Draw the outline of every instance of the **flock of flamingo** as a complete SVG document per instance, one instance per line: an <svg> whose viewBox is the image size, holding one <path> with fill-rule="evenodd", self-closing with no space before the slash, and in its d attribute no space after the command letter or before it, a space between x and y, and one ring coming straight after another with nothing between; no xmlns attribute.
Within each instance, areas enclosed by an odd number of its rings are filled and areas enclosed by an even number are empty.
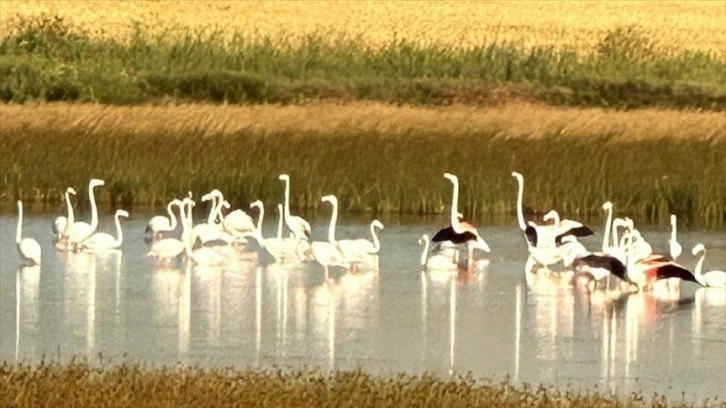
<svg viewBox="0 0 726 408"><path fill-rule="evenodd" d="M264 237L262 231L265 208L260 200L249 205L259 212L256 223L250 214L240 209L223 214L231 206L216 189L201 197L201 201L212 201L206 222L194 224L192 210L196 203L191 195L170 201L166 208L168 216L154 216L148 223L145 238L149 244L148 254L162 263L185 257L195 265L215 266L223 265L232 253L253 243L276 262L316 262L323 266L327 282L330 267L341 267L353 273L366 268L378 269L378 253L381 246L377 232L385 227L378 219L370 223L371 239L339 240L335 236L338 208L337 196L327 195L320 199L332 206L327 241L311 241L311 225L304 218L290 214L290 177L283 173L278 179L284 183L284 203L277 206L279 216L276 237ZM577 238L593 234L593 230L579 222L560 218L556 211L550 211L543 218L543 224L525 220L523 212L524 177L519 173L512 172L518 184L517 207L517 221L525 239L529 254L525 269L528 283L535 279L568 280L584 278L588 292L599 290L629 292L664 287L668 290L678 290L681 281L689 281L705 287L726 288L726 271L702 271L706 249L702 243L692 249L694 256L700 256L693 272L676 261L683 251L676 237L676 216L671 214L671 235L669 241L669 254L657 254L628 217L613 219L613 204L607 201L602 208L608 212L603 235L602 247L591 252ZM420 261L425 272L430 275L476 274L489 263L487 259L475 259L474 250L490 253L490 247L472 223L465 221L458 211L459 182L455 175L446 172L443 176L453 184L450 225L429 236L425 233L418 242L424 246ZM120 218L130 216L126 210L117 210L115 215L116 235L96 231L98 224L98 212L93 189L104 185L104 180L92 179L88 186L91 214L90 223L75 220L70 196L77 192L69 186L65 193L67 215L56 218L53 226L54 242L57 250L99 252L119 249L124 241ZM23 203L18 200L17 249L22 266L40 265L42 248L34 238L22 238ZM558 271L549 268L560 262L566 269Z"/></svg>

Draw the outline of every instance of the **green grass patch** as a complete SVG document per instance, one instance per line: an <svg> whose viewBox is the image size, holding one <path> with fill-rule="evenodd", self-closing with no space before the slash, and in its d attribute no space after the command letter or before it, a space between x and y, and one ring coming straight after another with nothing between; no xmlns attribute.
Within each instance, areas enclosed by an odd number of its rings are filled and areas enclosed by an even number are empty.
<svg viewBox="0 0 726 408"><path fill-rule="evenodd" d="M666 107L722 110L726 109L726 61L716 56L701 52L670 52L636 29L626 27L613 30L603 37L595 51L587 53L543 47L528 48L515 44L484 40L479 46L452 48L435 45L419 45L399 39L381 48L370 47L344 35L314 34L300 38L251 40L239 32L228 41L222 31L185 32L180 27L152 36L139 27L128 42L94 38L58 16L14 20L7 36L0 41L0 100L8 102L45 101L88 101L112 104L135 104L169 99L238 103L299 103L313 99L360 99L399 103L442 105L454 103L483 104L499 103L502 94L559 105L596 106L624 109L647 107Z"/></svg>
<svg viewBox="0 0 726 408"><path fill-rule="evenodd" d="M85 203L85 187L91 177L106 179L106 186L97 189L97 197L111 206L158 205L192 191L198 196L218 187L237 209L259 198L271 205L282 201L283 185L278 179L280 172L292 175L292 205L304 211L322 207L321 196L336 193L343 211L364 211L378 213L430 214L448 211L452 185L441 176L446 170L459 176L461 184L460 209L465 215L481 222L498 220L515 213L516 183L510 173L515 170L525 174L525 205L542 212L554 208L567 215L580 217L601 216L601 203L612 200L618 213L653 223L668 222L668 214L675 213L684 223L704 227L724 226L726 219L726 178L722 177L726 145L724 138L701 140L686 138L656 138L632 141L616 137L587 137L552 135L539 138L509 138L481 131L452 133L409 132L393 135L350 129L331 130L327 133L285 131L216 133L202 127L173 133L151 128L130 130L114 129L99 133L93 127L61 128L32 127L21 133L5 133L0 139L0 149L6 158L0 162L0 194L6 198L59 201L67 185L79 191L79 203Z"/></svg>

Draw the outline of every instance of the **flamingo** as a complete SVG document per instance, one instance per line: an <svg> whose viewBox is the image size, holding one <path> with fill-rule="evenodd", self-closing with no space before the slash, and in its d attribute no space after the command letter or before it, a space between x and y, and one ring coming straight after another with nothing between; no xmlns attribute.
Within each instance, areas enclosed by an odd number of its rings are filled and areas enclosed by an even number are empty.
<svg viewBox="0 0 726 408"><path fill-rule="evenodd" d="M67 210L67 216L60 216L55 219L52 229L54 234L57 241L60 241L64 236L65 231L68 226L74 223L74 215L72 206L70 200L70 194L76 195L76 191L72 187L68 187L64 193Z"/></svg>
<svg viewBox="0 0 726 408"><path fill-rule="evenodd" d="M579 222L567 219L563 219L561 220L557 211L551 209L543 218L544 221L553 220L552 232L555 237L555 244L559 245L563 237L568 236L575 236L577 237L593 235L595 233L588 227Z"/></svg>
<svg viewBox="0 0 726 408"><path fill-rule="evenodd" d="M261 248L265 250L274 258L279 261L283 260L287 255L297 248L295 244L300 241L295 238L282 238L283 222L283 207L281 203L277 205L278 215L278 225L276 237L266 238L262 237L262 226L265 213L262 201L258 200L250 204L250 208L257 207L259 211L259 215L256 228L250 235L257 240Z"/></svg>
<svg viewBox="0 0 726 408"><path fill-rule="evenodd" d="M190 239L191 232L187 231L184 215L185 207L189 205L189 212L196 203L190 198L184 198L180 207L180 217L182 217L182 235L181 239L171 237L158 240L153 242L149 250L146 255L155 257L157 261L166 260L167 262L178 256L185 251L185 242L183 241Z"/></svg>
<svg viewBox="0 0 726 408"><path fill-rule="evenodd" d="M677 218L675 214L671 214L670 217L671 231L671 235L668 241L669 245L669 252L671 257L673 261L676 261L679 256L680 256L682 252L682 246L678 243L677 238Z"/></svg>
<svg viewBox="0 0 726 408"><path fill-rule="evenodd" d="M383 230L385 226L378 220L373 220L370 225L370 230L372 238L372 242L366 239L346 240L339 240L337 244L340 251L346 260L355 266L357 263L365 263L373 260L377 255L380 249L380 242L376 232L376 228Z"/></svg>
<svg viewBox="0 0 726 408"><path fill-rule="evenodd" d="M70 224L66 230L67 242L68 247L74 250L84 240L91 236L96 230L98 222L98 213L95 199L94 188L106 184L103 180L94 178L89 181L88 190L89 198L91 205L91 223L77 222Z"/></svg>
<svg viewBox="0 0 726 408"><path fill-rule="evenodd" d="M337 198L333 195L326 195L320 200L332 204L332 211L328 234L328 241L316 241L311 243L311 249L314 259L324 267L325 273L325 280L329 282L329 267L334 266L349 268L350 266L336 244L335 235L335 229L337 220L338 208Z"/></svg>
<svg viewBox="0 0 726 408"><path fill-rule="evenodd" d="M698 256L699 252L701 255L695 268L695 276L699 283L703 286L711 288L726 288L726 271L714 270L702 273L702 268L706 254L706 250L704 244L697 244L692 250L693 255Z"/></svg>
<svg viewBox="0 0 726 408"><path fill-rule="evenodd" d="M63 216L60 216L55 219L53 229L55 234L54 241L55 239L55 244L58 250L67 250L67 237L68 227L75 222L73 207L70 198L70 194L76 195L76 191L72 187L68 187L64 195L67 208L67 217Z"/></svg>
<svg viewBox="0 0 726 408"><path fill-rule="evenodd" d="M255 230L255 225L251 216L241 209L235 209L222 218L222 222L223 228L232 235L237 242L242 242L245 236L247 236ZM252 207L251 203L250 207Z"/></svg>
<svg viewBox="0 0 726 408"><path fill-rule="evenodd" d="M18 256L20 257L21 266L29 266L40 265L41 257L41 248L38 242L32 238L22 238L23 205L21 200L17 200L18 214L18 220L16 232L16 240Z"/></svg>
<svg viewBox="0 0 726 408"><path fill-rule="evenodd" d="M181 211L183 233L182 234L182 240L183 250L186 254L193 264L203 266L219 266L225 263L226 258L212 247L202 246L192 250L192 235L188 232L191 228L192 220L192 201L186 199L187 211Z"/></svg>
<svg viewBox="0 0 726 408"><path fill-rule="evenodd" d="M633 233L638 230L631 230L628 236L628 261L627 270L629 279L641 289L652 287L653 283L659 280L674 278L701 284L696 278L692 272L676 262L667 260L661 256L645 258L639 258L640 254L635 245L634 241L639 235ZM629 226L632 226L632 220L629 220Z"/></svg>
<svg viewBox="0 0 726 408"><path fill-rule="evenodd" d="M603 252L589 252L573 235L569 235L562 238L563 253L563 263L567 266L571 266L576 275L585 275L589 277L588 287L588 291L592 292L597 285L611 275L616 276L626 282L630 282L627 273L627 269L621 260L614 256Z"/></svg>
<svg viewBox="0 0 726 408"><path fill-rule="evenodd" d="M153 216L148 223L145 233L150 234L155 238L159 237L164 232L174 231L177 226L177 218L173 211L173 206L181 206L182 201L178 199L174 199L167 204L167 210L168 216Z"/></svg>
<svg viewBox="0 0 726 408"><path fill-rule="evenodd" d="M280 180L285 182L284 205L284 221L289 230L293 233L296 238L308 240L311 233L311 226L307 221L300 217L291 215L290 212L289 198L290 194L290 179L288 174L282 174L278 176Z"/></svg>
<svg viewBox="0 0 726 408"><path fill-rule="evenodd" d="M430 240L434 242L445 242L449 241L454 244L468 243L475 241L479 243L480 248L487 252L490 251L488 245L479 234L476 226L466 221L461 220L458 211L459 181L457 176L447 172L442 176L452 182L453 186L452 202L451 207L451 225L438 231Z"/></svg>
<svg viewBox="0 0 726 408"><path fill-rule="evenodd" d="M81 243L81 249L92 252L96 252L106 250L117 249L121 247L123 240L123 232L120 223L120 217L129 218L129 213L124 210L117 210L115 214L115 222L117 234L117 238L105 232L97 232Z"/></svg>
<svg viewBox="0 0 726 408"><path fill-rule="evenodd" d="M191 242L195 243L198 239L202 245L218 244L229 245L235 240L229 233L225 232L222 225L216 222L221 215L221 211L222 207L230 208L230 204L224 200L222 193L218 189L214 189L209 193L202 196L202 201L212 201L212 205L206 223L202 223L198 224L192 228L192 218L189 214L188 225L192 232L192 237Z"/></svg>
<svg viewBox="0 0 726 408"><path fill-rule="evenodd" d="M434 273L454 273L458 271L458 265L451 258L440 253L436 253L429 256L430 239L427 234L423 234L419 241L424 247L423 251L421 255L420 262L424 270L426 270L429 274Z"/></svg>

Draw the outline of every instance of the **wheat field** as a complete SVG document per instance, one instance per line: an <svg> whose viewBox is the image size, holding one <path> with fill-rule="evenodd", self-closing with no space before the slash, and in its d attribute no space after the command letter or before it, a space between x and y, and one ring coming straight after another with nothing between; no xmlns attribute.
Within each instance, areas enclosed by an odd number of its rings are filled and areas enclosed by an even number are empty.
<svg viewBox="0 0 726 408"><path fill-rule="evenodd" d="M405 40L424 45L441 45L458 48L494 42L511 42L524 47L541 46L572 49L583 52L592 51L607 32L620 27L636 27L657 41L658 48L669 53L690 50L703 51L722 57L726 54L724 43L726 36L726 1L645 1L591 2L581 1L521 2L365 1L332 2L326 1L231 2L227 1L115 1L111 7L106 1L3 1L0 10L0 35L7 35L15 19L43 15L60 16L99 37L127 38L139 27L147 32L160 33L176 27L179 33L197 33L211 29L220 30L222 34L242 33L250 38L292 39L311 34L345 35L375 47L389 44L397 40Z"/></svg>

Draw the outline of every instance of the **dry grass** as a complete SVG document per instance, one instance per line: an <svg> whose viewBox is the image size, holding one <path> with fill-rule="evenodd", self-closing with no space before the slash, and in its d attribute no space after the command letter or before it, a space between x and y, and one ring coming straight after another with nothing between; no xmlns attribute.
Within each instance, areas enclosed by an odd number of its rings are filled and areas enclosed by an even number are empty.
<svg viewBox="0 0 726 408"><path fill-rule="evenodd" d="M231 369L204 370L192 368L174 369L150 369L137 366L113 366L103 369L77 363L63 364L54 363L35 366L0 366L0 406L7 407L163 407L232 407L247 406L284 407L453 407L466 406L509 407L642 407L693 406L686 403L670 403L662 396L645 397L638 393L620 396L585 391L567 392L544 386L513 385L506 381L499 383L484 382L468 377L444 379L429 374L419 375L401 374L391 377L375 376L358 371L330 373L312 370L287 372L279 371L239 371ZM719 406L717 402L711 401L710 406ZM709 400L702 404L709 407Z"/></svg>
<svg viewBox="0 0 726 408"><path fill-rule="evenodd" d="M361 102L340 104L326 102L287 106L260 105L256 106L222 105L114 106L81 104L0 105L0 115L3 125L0 129L0 135L37 130L104 135L115 134L147 134L151 133L178 134L190 133L222 136L241 133L252 134L284 133L333 134L347 135L351 132L370 132L391 136L421 132L447 134L474 133L496 134L502 137L527 138L540 138L546 135L570 136L580 138L613 137L627 141L667 138L698 140L723 140L726 136L726 116L721 112L674 111L649 109L633 111L615 111L596 108L561 108L525 103L511 103L494 107L451 106L447 107L399 107L378 103Z"/></svg>
<svg viewBox="0 0 726 408"><path fill-rule="evenodd" d="M724 39L726 35L726 3L719 1L659 1L579 2L563 1L541 2L398 2L394 1L340 2L318 1L242 2L215 1L205 2L171 1L120 1L112 6L100 1L4 1L0 13L0 35L7 35L11 25L10 21L18 16L59 15L102 37L129 38L137 25L153 32L161 32L177 25L189 32L216 27L229 34L238 31L254 37L284 38L299 37L312 33L344 33L374 47L389 44L395 40L405 39L421 44L441 44L452 47L465 47L495 41L516 43L525 46L552 46L558 49L567 47L586 52L594 50L600 40L608 31L625 26L636 26L657 40L660 47L669 51L698 50L725 56Z"/></svg>

